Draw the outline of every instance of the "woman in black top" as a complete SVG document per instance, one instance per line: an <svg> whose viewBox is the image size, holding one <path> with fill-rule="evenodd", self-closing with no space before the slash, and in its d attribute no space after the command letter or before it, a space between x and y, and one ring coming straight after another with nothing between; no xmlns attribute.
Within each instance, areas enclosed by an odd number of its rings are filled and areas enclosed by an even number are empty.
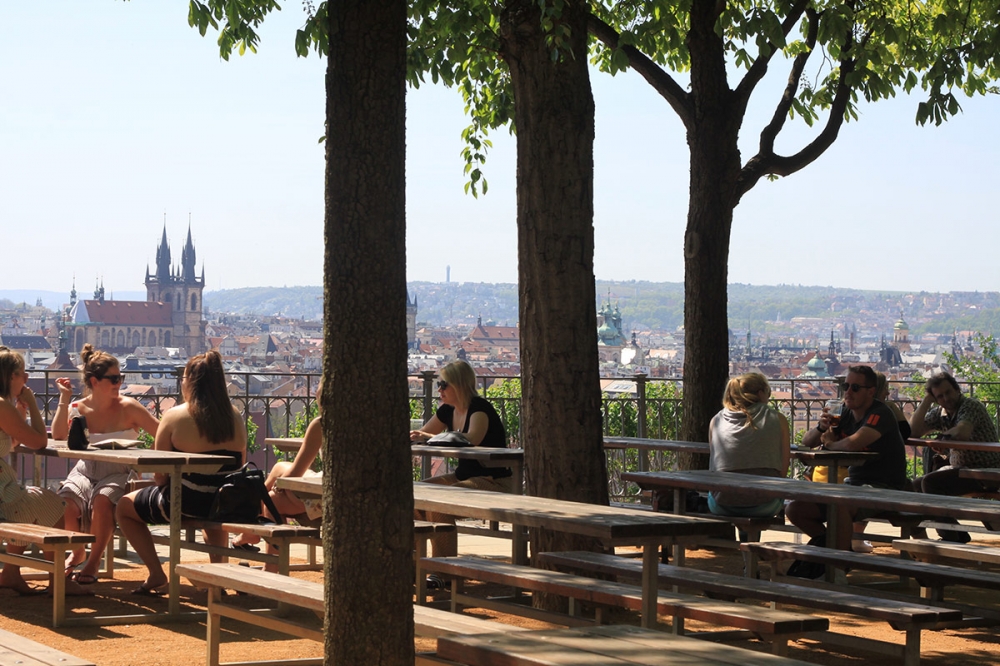
<svg viewBox="0 0 1000 666"><path fill-rule="evenodd" d="M441 404L436 413L421 429L410 431L410 441L424 441L444 431L456 431L464 434L473 446L482 446L503 448L507 446L505 429L499 415L490 403L478 395L475 372L467 362L459 360L446 365L440 372L440 379L437 383ZM507 492L512 491L512 472L508 467L487 468L472 460L460 460L456 472L428 478L425 482L485 490ZM457 555L457 533L435 536L432 540L433 555L437 557ZM429 513L424 519L436 522L454 522L453 517Z"/></svg>

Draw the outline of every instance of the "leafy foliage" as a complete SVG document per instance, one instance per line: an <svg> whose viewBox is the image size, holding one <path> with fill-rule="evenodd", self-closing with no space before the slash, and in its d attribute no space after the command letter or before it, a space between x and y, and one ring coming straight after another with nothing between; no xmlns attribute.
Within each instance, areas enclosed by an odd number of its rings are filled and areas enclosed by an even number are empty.
<svg viewBox="0 0 1000 666"><path fill-rule="evenodd" d="M977 333L973 336L974 345L979 351L978 355L973 353L958 355L945 351L945 357L953 369L955 376L974 384L975 397L986 405L992 416L996 417L997 406L1000 402L1000 345L994 336Z"/></svg>

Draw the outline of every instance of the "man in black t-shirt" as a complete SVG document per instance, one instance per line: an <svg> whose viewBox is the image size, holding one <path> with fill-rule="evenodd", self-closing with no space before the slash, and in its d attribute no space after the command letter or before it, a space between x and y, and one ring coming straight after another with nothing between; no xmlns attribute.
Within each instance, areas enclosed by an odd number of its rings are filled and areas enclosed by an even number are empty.
<svg viewBox="0 0 1000 666"><path fill-rule="evenodd" d="M904 444L893 412L883 403L875 399L877 377L872 369L866 366L851 366L844 387L844 406L838 427L833 427L832 415L824 411L816 428L807 432L802 443L805 447L844 451L870 451L880 454L864 463L850 468L847 482L856 485L867 485L884 488L903 489L907 484ZM810 544L823 545L826 533L826 505L802 501L792 501L785 510L790 521L811 537ZM838 521L837 545L850 549L852 524L850 519Z"/></svg>

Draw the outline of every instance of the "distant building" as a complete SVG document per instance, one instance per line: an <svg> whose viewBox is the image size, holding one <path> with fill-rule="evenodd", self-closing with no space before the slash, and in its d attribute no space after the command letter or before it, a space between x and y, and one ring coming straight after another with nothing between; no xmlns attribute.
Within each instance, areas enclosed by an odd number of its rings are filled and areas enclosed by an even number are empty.
<svg viewBox="0 0 1000 666"><path fill-rule="evenodd" d="M95 287L94 299L77 301L75 283L71 292L70 307L65 325L68 348L78 353L86 343L114 354L127 354L139 347L167 347L183 349L187 355L195 355L206 350L205 322L202 314L202 295L205 283L203 266L200 277L195 274L195 250L189 228L179 267L171 266L171 255L164 226L162 238L156 250L156 271L151 275L147 265L145 283L147 294L147 301L118 301L106 299L103 283Z"/></svg>

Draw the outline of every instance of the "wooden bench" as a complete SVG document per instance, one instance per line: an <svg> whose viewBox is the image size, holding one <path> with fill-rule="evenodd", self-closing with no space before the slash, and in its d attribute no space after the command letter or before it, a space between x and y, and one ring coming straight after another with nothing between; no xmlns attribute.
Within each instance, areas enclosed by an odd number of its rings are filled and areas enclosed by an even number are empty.
<svg viewBox="0 0 1000 666"><path fill-rule="evenodd" d="M925 539L897 539L892 541L892 546L898 550L908 554L915 559L930 562L937 562L943 559L956 559L996 565L1000 565L1000 547L978 544L963 544Z"/></svg>
<svg viewBox="0 0 1000 666"><path fill-rule="evenodd" d="M0 522L0 540L8 544L13 541L20 545L33 546L42 552L43 558L27 554L13 554L4 549L0 554L0 562L34 569L50 574L52 579L51 588L53 600L53 627L63 626L66 618L65 587L65 571L66 553L95 540L94 535L30 524ZM44 553L52 553L52 560L45 559Z"/></svg>
<svg viewBox="0 0 1000 666"><path fill-rule="evenodd" d="M642 596L640 587L547 570L470 557L448 557L424 559L424 569L452 579L452 610L457 611L460 606L486 607L566 625L589 625L594 623L578 616L577 601L604 606L641 610ZM771 642L775 652L784 652L789 638L827 629L829 624L827 619L807 615L660 591L657 600L657 609L660 613L674 616L674 633L683 634L683 622L686 618L729 627L736 627L739 631L702 633L699 637L722 639L746 637L748 633ZM570 617L509 603L469 596L463 592L461 582L469 579L483 581L531 591L567 597L570 601ZM601 624L601 614L597 613L596 623Z"/></svg>
<svg viewBox="0 0 1000 666"><path fill-rule="evenodd" d="M437 534L447 533L456 531L456 525L449 523L440 523L415 520L414 525L415 569L415 598L417 604L422 605L426 603L427 597L426 572L422 569L422 560L427 557L427 547L430 540Z"/></svg>
<svg viewBox="0 0 1000 666"><path fill-rule="evenodd" d="M188 534L187 538L181 540L181 548L227 558L231 557L268 564L276 564L278 573L286 576L293 568L290 564L290 553L292 544L309 544L322 545L319 528L282 524L225 523L185 518L182 524ZM215 529L231 534L245 533L257 536L277 548L277 554L272 554L263 549L259 552L235 549L230 546L217 546L196 542L194 538L194 530ZM153 533L154 544L169 545L169 535Z"/></svg>
<svg viewBox="0 0 1000 666"><path fill-rule="evenodd" d="M10 632L0 629L0 665L7 666L18 664L29 666L95 666L94 662L81 659L74 656L57 650Z"/></svg>
<svg viewBox="0 0 1000 666"><path fill-rule="evenodd" d="M925 629L934 629L962 619L962 613L958 610L847 593L838 590L814 588L791 584L760 580L661 564L657 570L660 586L694 589L708 595L729 599L751 599L847 614L887 622L895 629L905 631L905 645L896 644L826 631L809 635L827 644L866 650L903 658L904 666L918 666L920 651L920 632ZM538 562L579 571L587 571L599 574L635 577L641 575L641 566L629 558L587 552L539 553Z"/></svg>
<svg viewBox="0 0 1000 666"><path fill-rule="evenodd" d="M607 625L567 629L552 629L522 633L481 636L449 636L438 639L438 654L467 666L694 666L807 666L806 662L752 651L734 646L715 644L628 625Z"/></svg>
<svg viewBox="0 0 1000 666"><path fill-rule="evenodd" d="M324 588L322 584L258 570L226 564L180 564L176 571L197 586L208 588L207 666L220 666L219 651L221 632L221 618L226 617L294 636L324 642L321 622L311 625L260 611L250 611L227 603L221 590L231 589L265 599L312 611L320 616L324 613ZM422 606L414 606L415 634L434 638L452 634L480 634L493 632L522 631L522 628ZM324 660L320 657L283 662L301 664L322 664ZM425 654L425 660L416 663L450 663ZM266 661L254 662L239 662L244 665L274 663Z"/></svg>
<svg viewBox="0 0 1000 666"><path fill-rule="evenodd" d="M747 543L740 546L745 550L751 551L761 560L775 562L797 560L819 563L841 569L865 570L915 579L920 586L920 597L934 601L941 601L944 597L944 588L949 585L962 585L988 589L1000 590L1000 574L944 565L913 561L896 557L862 554L847 551L784 543Z"/></svg>

